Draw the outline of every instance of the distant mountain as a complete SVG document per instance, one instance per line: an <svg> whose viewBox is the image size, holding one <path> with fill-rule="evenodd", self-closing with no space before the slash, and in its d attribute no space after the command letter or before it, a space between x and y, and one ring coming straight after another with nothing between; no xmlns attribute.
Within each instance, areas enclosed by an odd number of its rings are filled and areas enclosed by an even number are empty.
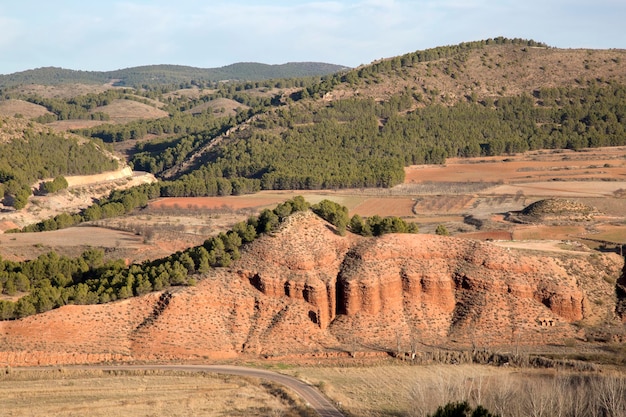
<svg viewBox="0 0 626 417"><path fill-rule="evenodd" d="M53 85L73 83L106 83L111 82L121 86L133 86L189 83L193 81L200 82L213 82L225 80L254 81L270 79L293 78L329 75L349 68L334 64L311 62L294 62L277 65L271 65L259 63L243 62L217 68L202 68L174 65L155 65L135 67L105 72L93 71L81 71L52 67L47 67L24 71L6 75L0 75L0 87L10 87L22 84L30 84Z"/></svg>

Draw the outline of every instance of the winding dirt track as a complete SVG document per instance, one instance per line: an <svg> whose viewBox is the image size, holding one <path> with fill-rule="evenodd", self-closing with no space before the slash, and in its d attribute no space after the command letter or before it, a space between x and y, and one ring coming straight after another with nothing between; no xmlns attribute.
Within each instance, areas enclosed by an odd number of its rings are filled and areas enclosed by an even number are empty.
<svg viewBox="0 0 626 417"><path fill-rule="evenodd" d="M310 407L316 411L322 417L344 417L344 415L319 391L314 387L303 382L293 377L265 370L235 366L221 365L117 365L113 366L97 365L87 365L83 366L73 366L69 369L94 370L102 370L106 371L113 370L131 371L136 370L184 371L187 372L209 372L240 376L259 378L279 383L291 389L306 401ZM21 368L25 371L31 369L42 369L40 368Z"/></svg>

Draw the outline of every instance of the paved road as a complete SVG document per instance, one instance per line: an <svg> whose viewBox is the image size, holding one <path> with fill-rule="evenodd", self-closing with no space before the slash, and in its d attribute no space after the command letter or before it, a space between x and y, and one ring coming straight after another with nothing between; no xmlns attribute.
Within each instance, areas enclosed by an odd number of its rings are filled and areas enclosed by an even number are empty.
<svg viewBox="0 0 626 417"><path fill-rule="evenodd" d="M114 366L96 365L90 365L88 366L73 366L68 368L78 369L117 370L153 370L176 371L199 372L210 372L233 375L259 378L279 383L291 389L303 398L309 405L313 409L322 417L345 417L342 413L324 396L314 387L303 382L293 377L265 370L235 366L221 365L118 365Z"/></svg>

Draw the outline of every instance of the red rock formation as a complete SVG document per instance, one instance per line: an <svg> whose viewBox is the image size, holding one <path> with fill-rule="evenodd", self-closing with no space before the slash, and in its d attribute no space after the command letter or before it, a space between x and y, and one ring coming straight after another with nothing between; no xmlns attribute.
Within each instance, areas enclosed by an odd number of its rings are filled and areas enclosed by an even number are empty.
<svg viewBox="0 0 626 417"><path fill-rule="evenodd" d="M582 255L575 257L539 256L501 248L489 243L429 235L388 235L378 238L336 235L330 226L311 213L302 213L292 217L274 234L260 238L248 247L230 269L214 269L194 287L176 288L167 293L156 293L107 305L69 306L20 320L0 323L0 364L21 365L76 363L107 361L233 358L242 355L307 355L321 357L340 351L400 349L453 342L488 347L516 344L558 343L577 334L573 321L593 323L614 319L615 309L615 286L608 283L621 275L624 259L611 255Z"/></svg>

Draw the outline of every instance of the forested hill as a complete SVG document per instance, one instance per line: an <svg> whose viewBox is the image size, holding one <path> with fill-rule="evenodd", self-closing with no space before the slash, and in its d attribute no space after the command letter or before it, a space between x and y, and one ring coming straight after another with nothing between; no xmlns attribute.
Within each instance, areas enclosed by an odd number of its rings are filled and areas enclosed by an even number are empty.
<svg viewBox="0 0 626 417"><path fill-rule="evenodd" d="M75 129L75 133L109 142L138 141L129 162L137 170L149 171L164 181L150 195L189 196L239 194L265 189L328 189L359 187L390 187L403 182L405 165L444 162L447 157L470 157L512 154L529 150L626 145L626 50L574 50L553 48L531 40L498 38L412 52L318 78L222 83L206 88L171 85L156 89L119 89L67 99L43 97L20 91L5 94L9 98L43 106L48 113L33 119L41 124L80 118L104 122L91 128ZM106 123L111 105L121 101L138 101L145 105L160 105L169 115L158 119L142 119L121 123ZM233 107L229 115L225 105Z"/></svg>
<svg viewBox="0 0 626 417"><path fill-rule="evenodd" d="M294 78L314 76L321 76L347 69L343 66L325 63L311 62L295 62L277 65L271 64L249 63L237 63L218 68L197 68L188 66L168 65L159 65L143 66L103 72L91 71L79 71L54 67L41 68L5 75L0 75L0 87L10 87L23 84L55 85L73 83L98 83L102 84L112 82L119 86L165 85L199 83L209 83L226 80L253 81L272 79Z"/></svg>
<svg viewBox="0 0 626 417"><path fill-rule="evenodd" d="M529 40L498 38L414 52L384 60L349 71L324 77L322 81L305 87L290 95L287 105L270 108L246 122L217 147L211 143L188 154L196 162L168 172L187 172L186 183L201 184L216 171L229 178L245 178L257 180L263 189L302 189L360 187L387 187L403 182L403 167L412 164L443 163L447 157L468 157L509 154L535 149L554 149L625 145L626 139L626 50L567 50L554 48ZM158 166L160 156L144 153L136 166ZM173 194L188 193L184 188L170 190ZM194 193L203 193L200 186Z"/></svg>

